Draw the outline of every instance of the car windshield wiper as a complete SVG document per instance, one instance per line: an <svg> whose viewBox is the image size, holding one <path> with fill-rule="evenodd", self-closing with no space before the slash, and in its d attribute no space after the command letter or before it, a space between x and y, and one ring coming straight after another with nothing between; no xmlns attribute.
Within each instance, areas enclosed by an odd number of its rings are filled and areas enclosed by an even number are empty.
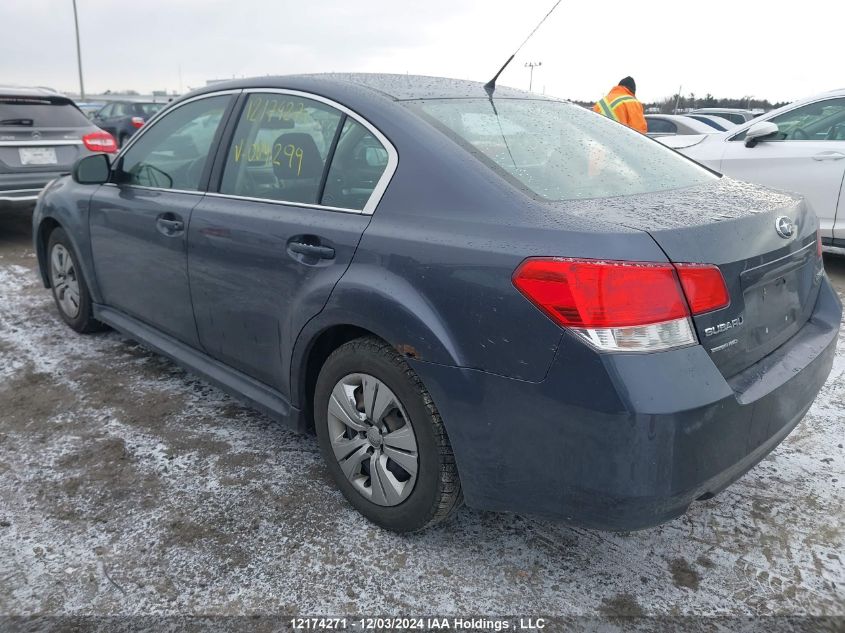
<svg viewBox="0 0 845 633"><path fill-rule="evenodd" d="M32 126L34 123L33 119L23 118L14 118L8 119L0 120L0 125L9 125L28 126Z"/></svg>

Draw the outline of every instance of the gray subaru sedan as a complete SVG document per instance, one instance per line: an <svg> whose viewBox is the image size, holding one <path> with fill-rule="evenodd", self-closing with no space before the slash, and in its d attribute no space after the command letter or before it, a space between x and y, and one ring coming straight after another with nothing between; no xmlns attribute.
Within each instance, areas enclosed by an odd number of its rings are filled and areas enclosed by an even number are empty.
<svg viewBox="0 0 845 633"><path fill-rule="evenodd" d="M722 177L626 127L569 103L510 89L440 78L379 75L315 75L239 80L198 90L171 104L141 129L112 161L103 154L84 158L41 194L33 218L34 240L44 284L52 289L60 317L78 333L94 332L106 324L166 356L294 429L315 432L329 473L350 503L374 523L399 532L418 530L451 516L464 501L471 507L547 515L576 524L619 530L644 528L678 516L695 500L713 496L758 463L798 425L830 372L843 309L823 270L817 218L799 197Z"/></svg>

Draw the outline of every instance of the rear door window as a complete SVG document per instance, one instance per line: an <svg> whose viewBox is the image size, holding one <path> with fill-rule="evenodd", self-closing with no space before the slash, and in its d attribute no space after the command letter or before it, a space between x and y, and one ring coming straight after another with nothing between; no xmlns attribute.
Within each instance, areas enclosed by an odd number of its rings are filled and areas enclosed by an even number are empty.
<svg viewBox="0 0 845 633"><path fill-rule="evenodd" d="M112 116L129 116L135 113L135 106L132 104L123 103L119 103L114 105Z"/></svg>
<svg viewBox="0 0 845 633"><path fill-rule="evenodd" d="M83 113L69 100L62 98L53 99L49 98L7 97L0 96L0 127L89 127L90 123Z"/></svg>
<svg viewBox="0 0 845 633"><path fill-rule="evenodd" d="M247 197L308 204L318 204L327 160L343 117L342 113L322 102L294 95L270 93L255 93L249 95L243 108L227 154L219 193Z"/></svg>
<svg viewBox="0 0 845 633"><path fill-rule="evenodd" d="M148 118L159 112L163 108L165 104L148 103L138 104L140 111L140 113Z"/></svg>
<svg viewBox="0 0 845 633"><path fill-rule="evenodd" d="M351 118L347 118L340 136L327 178L324 192L321 203L327 206L363 210L388 165L389 157L388 152L385 148L366 127Z"/></svg>

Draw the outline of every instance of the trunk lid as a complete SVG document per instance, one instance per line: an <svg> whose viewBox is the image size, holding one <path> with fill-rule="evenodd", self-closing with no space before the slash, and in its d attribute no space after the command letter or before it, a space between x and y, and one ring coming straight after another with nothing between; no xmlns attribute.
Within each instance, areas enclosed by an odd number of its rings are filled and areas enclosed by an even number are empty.
<svg viewBox="0 0 845 633"><path fill-rule="evenodd" d="M823 265L816 246L818 220L799 197L724 178L716 182L683 190L613 199L602 205L603 219L648 232L672 262L715 264L720 268L732 300L727 308L696 316L693 320L700 341L724 376L731 377L755 363L779 347L798 331L808 319L815 304L823 274ZM784 223L792 225L792 235L782 236ZM781 233L775 228L779 218L787 218L789 222L781 221Z"/></svg>

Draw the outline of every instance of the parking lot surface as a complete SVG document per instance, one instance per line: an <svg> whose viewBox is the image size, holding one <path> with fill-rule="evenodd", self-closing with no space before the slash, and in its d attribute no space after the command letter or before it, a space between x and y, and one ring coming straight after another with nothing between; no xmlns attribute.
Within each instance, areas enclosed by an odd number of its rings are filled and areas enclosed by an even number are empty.
<svg viewBox="0 0 845 633"><path fill-rule="evenodd" d="M777 614L845 615L845 432L845 342L842 333L833 373L805 419L780 447L732 487L711 500L695 503L686 515L658 528L625 534L576 529L532 517L461 510L453 521L421 534L399 537L370 525L348 505L327 478L313 437L294 434L115 332L80 337L60 322L50 296L38 281L27 213L0 214L0 614L265 614L269 613L338 614L758 615ZM841 295L845 293L845 259L829 258L826 265Z"/></svg>

